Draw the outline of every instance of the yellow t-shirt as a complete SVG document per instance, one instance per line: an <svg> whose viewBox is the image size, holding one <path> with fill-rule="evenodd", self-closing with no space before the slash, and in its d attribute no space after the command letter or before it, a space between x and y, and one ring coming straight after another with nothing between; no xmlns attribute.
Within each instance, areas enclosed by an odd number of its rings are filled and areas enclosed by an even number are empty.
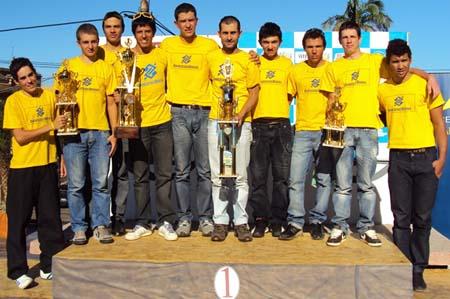
<svg viewBox="0 0 450 299"><path fill-rule="evenodd" d="M208 87L209 83L209 70L206 59L207 54L218 48L217 43L211 39L199 36L191 43L186 42L178 36L165 38L160 44L160 48L164 50L168 55L167 80L167 100L172 103L181 104L192 105L211 106Z"/></svg>
<svg viewBox="0 0 450 299"><path fill-rule="evenodd" d="M434 128L430 118L430 110L438 107L444 105L444 100L440 94L430 105L427 95L426 87L427 83L424 79L416 75L412 75L409 79L398 85L390 82L386 82L380 85L378 92L378 96L382 110L386 111L388 132L389 139L388 144L388 148L401 149L411 149L435 146Z"/></svg>
<svg viewBox="0 0 450 299"><path fill-rule="evenodd" d="M260 77L261 79L260 84L261 88L259 92L258 102L253 115L253 119L262 118L289 118L289 107L290 105L287 94L292 93L289 88L290 84L288 84L289 73L292 66L291 60L283 56L279 56L273 60L269 60L263 57L260 57L261 62L260 69Z"/></svg>
<svg viewBox="0 0 450 299"><path fill-rule="evenodd" d="M249 94L248 89L260 84L260 80L259 69L255 63L250 61L248 53L238 49L238 53L226 54L220 49L210 53L207 58L210 69L210 76L212 84L212 101L211 110L209 116L210 119L218 119L219 113L218 106L223 94L221 87L224 84L225 80L224 76L221 71L221 67L227 58L230 58L233 70L232 77L232 82L235 86L234 97L238 101L236 109L236 113L239 113L247 100ZM250 123L252 119L250 111L246 116L245 121Z"/></svg>
<svg viewBox="0 0 450 299"><path fill-rule="evenodd" d="M295 65L292 70L290 76L290 80L294 90L293 95L297 98L296 111L296 131L308 130L315 131L319 130L325 125L325 117L328 99L320 91L322 81L322 77L327 67L330 63L324 60L324 63L316 68L311 67L305 62L300 63Z"/></svg>
<svg viewBox="0 0 450 299"><path fill-rule="evenodd" d="M17 129L32 130L40 128L51 123L55 115L55 97L53 93L47 90L43 90L39 97L33 97L21 90L10 95L5 104L3 126L4 129ZM54 132L52 131L42 135L25 145L19 145L14 137L12 137L12 158L10 168L15 169L47 165L56 162L56 147L55 143Z"/></svg>
<svg viewBox="0 0 450 299"><path fill-rule="evenodd" d="M150 53L137 56L137 65L140 74L139 79L139 86L140 102L138 105L138 123L142 127L154 126L168 121L171 119L170 108L165 98L165 72L167 64L167 57L164 51L158 48L154 48Z"/></svg>
<svg viewBox="0 0 450 299"><path fill-rule="evenodd" d="M380 81L380 72L382 72L382 66L383 56L379 54L373 54L361 53L361 56L356 59L351 59L341 58L330 64L325 71L322 81L320 89L329 92L334 92L336 87L341 87L341 93L340 101L347 104L344 114L345 120L345 125L351 127L357 127L380 128L382 124L379 118L379 104L377 98L377 92Z"/></svg>
<svg viewBox="0 0 450 299"><path fill-rule="evenodd" d="M78 122L78 128L85 129L109 130L109 126L106 107L106 95L112 95L117 85L113 68L104 61L100 59L90 64L82 61L80 57L75 57L68 60L68 66L69 70L77 74L76 78L79 82L79 87L76 93L77 102L79 107ZM59 89L57 82L54 89Z"/></svg>

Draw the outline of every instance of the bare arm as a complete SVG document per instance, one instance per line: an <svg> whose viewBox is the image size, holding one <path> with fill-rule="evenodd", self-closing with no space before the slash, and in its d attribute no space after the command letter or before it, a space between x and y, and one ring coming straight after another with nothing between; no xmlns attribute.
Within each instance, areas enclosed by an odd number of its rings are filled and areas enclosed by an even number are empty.
<svg viewBox="0 0 450 299"><path fill-rule="evenodd" d="M18 144L22 146L27 144L37 139L41 136L49 132L60 128L64 126L66 122L65 116L61 115L56 117L51 124L45 125L37 129L29 130L21 129L23 128L17 129L12 129L12 133Z"/></svg>
<svg viewBox="0 0 450 299"><path fill-rule="evenodd" d="M114 136L114 132L117 126L117 119L118 115L117 106L115 101L115 97L112 95L107 95L107 110L110 127L112 131L112 133L110 137L109 135L108 141L109 141L111 145L111 149L109 153L109 157L113 155L116 149L117 138Z"/></svg>
<svg viewBox="0 0 450 299"><path fill-rule="evenodd" d="M444 170L445 161L447 153L447 145L448 147L447 135L445 131L445 125L443 119L443 110L442 106L438 106L440 107L435 108L430 111L431 120L433 124L434 129L434 133L437 145L439 151L439 155L438 160L433 161L433 165L435 174L438 178L442 175L443 168Z"/></svg>
<svg viewBox="0 0 450 299"><path fill-rule="evenodd" d="M248 89L249 93L249 96L247 100L242 108L239 112L237 116L237 118L239 122L239 127L245 119L246 114L252 110L256 105L258 101L258 99L260 87L259 85L255 85L254 87Z"/></svg>

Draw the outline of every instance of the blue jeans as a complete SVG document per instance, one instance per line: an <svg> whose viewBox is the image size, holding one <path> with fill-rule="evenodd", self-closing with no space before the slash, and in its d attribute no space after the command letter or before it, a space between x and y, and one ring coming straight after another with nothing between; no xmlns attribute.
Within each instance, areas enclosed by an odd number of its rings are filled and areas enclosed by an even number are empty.
<svg viewBox="0 0 450 299"><path fill-rule="evenodd" d="M235 191L231 200L233 206L234 220L235 225L248 224L248 215L246 212L246 207L248 199L249 188L247 170L250 160L250 146L252 139L251 123L245 122L238 130L237 134L236 155L236 169L237 177L235 180ZM215 224L229 224L229 217L227 210L229 200L228 193L229 187L222 185L222 179L219 178L220 167L219 146L219 128L216 121L210 119L208 127L208 140L209 158L211 167L212 181L212 195L214 206L214 215L213 219Z"/></svg>
<svg viewBox="0 0 450 299"><path fill-rule="evenodd" d="M305 215L306 213L304 205L305 197L305 181L308 173L312 166L321 142L321 131L296 131L295 135L291 161L291 165L289 185L289 196L290 200L287 219L288 223L302 229L305 222ZM331 177L330 173L316 173L317 187L315 207L310 212L310 223L321 223L326 221L326 213L328 206L329 198L331 190Z"/></svg>
<svg viewBox="0 0 450 299"><path fill-rule="evenodd" d="M356 162L357 172L356 176L357 182L357 194L360 212L359 219L357 223L357 229L359 233L363 233L374 226L373 217L374 217L376 202L376 195L375 188L372 181L376 168L378 149L378 137L376 129L364 128L346 128L344 135L345 146L336 166L336 184L333 196L333 202L335 211L335 215L332 219L332 223L347 233L349 226L347 221L350 217L352 192L353 170L353 162L356 157Z"/></svg>
<svg viewBox="0 0 450 299"><path fill-rule="evenodd" d="M191 151L193 150L194 157L197 174L197 189L195 195L199 220L210 220L212 215L211 186L211 174L208 156L208 133L207 129L208 125L209 110L200 110L176 107L172 107L172 127L174 143L175 177L175 187L178 203L178 217L180 221L192 221L192 215L190 201L191 196L190 191Z"/></svg>
<svg viewBox="0 0 450 299"><path fill-rule="evenodd" d="M86 212L86 204L83 192L86 180L86 168L89 164L92 184L91 225L94 228L100 225L108 226L110 223L110 195L108 189L108 180L109 157L110 145L107 139L110 135L108 131L83 130L79 135L71 137L64 138L64 145L63 152L67 170L68 184L67 196L71 217L72 230L75 232L80 231L86 231L87 227Z"/></svg>

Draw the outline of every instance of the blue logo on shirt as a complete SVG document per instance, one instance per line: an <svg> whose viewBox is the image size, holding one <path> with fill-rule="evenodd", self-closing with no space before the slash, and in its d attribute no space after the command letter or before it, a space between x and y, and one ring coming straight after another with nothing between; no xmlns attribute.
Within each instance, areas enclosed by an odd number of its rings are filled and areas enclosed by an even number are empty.
<svg viewBox="0 0 450 299"><path fill-rule="evenodd" d="M157 74L156 69L156 64L148 64L143 70L144 74L144 78L146 79L150 79L154 77Z"/></svg>

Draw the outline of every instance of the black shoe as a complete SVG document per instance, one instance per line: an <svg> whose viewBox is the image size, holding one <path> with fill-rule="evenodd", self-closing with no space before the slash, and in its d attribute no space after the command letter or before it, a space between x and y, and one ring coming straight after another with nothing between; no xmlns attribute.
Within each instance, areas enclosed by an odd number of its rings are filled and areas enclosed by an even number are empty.
<svg viewBox="0 0 450 299"><path fill-rule="evenodd" d="M324 231L323 224L321 223L313 223L312 226L310 234L312 239L317 240L322 240L324 237Z"/></svg>
<svg viewBox="0 0 450 299"><path fill-rule="evenodd" d="M327 245L335 247L340 245L346 238L346 236L344 232L341 229L337 228L333 228L331 232L330 236L327 241Z"/></svg>
<svg viewBox="0 0 450 299"><path fill-rule="evenodd" d="M124 223L120 221L116 221L113 226L112 233L113 235L118 236L122 236L126 234L125 227Z"/></svg>
<svg viewBox="0 0 450 299"><path fill-rule="evenodd" d="M272 236L277 238L281 235L282 229L282 225L279 223L273 223L272 222L271 227Z"/></svg>
<svg viewBox="0 0 450 299"><path fill-rule="evenodd" d="M413 273L413 290L419 292L425 291L427 287L427 286L423 278L423 273L421 272L415 272L417 273Z"/></svg>
<svg viewBox="0 0 450 299"><path fill-rule="evenodd" d="M378 238L377 234L374 229L369 229L364 233L360 234L360 238L370 246L373 247L380 247L382 244L381 240Z"/></svg>
<svg viewBox="0 0 450 299"><path fill-rule="evenodd" d="M279 235L278 239L281 240L291 240L297 237L302 235L302 229L300 229L290 224L289 224L286 230Z"/></svg>
<svg viewBox="0 0 450 299"><path fill-rule="evenodd" d="M255 227L253 233L253 237L257 238L261 238L264 237L266 231L267 225L268 224L266 220L262 219L257 219L255 223Z"/></svg>

